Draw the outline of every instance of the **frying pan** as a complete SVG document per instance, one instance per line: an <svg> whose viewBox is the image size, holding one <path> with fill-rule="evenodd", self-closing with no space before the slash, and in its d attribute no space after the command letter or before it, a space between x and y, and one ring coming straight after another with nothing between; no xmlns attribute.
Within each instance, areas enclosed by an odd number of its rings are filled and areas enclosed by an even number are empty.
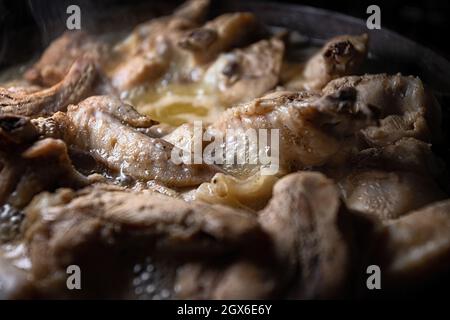
<svg viewBox="0 0 450 320"><path fill-rule="evenodd" d="M444 123L449 119L446 107L450 96L450 64L447 60L428 49L394 32L385 29L377 30L368 30L365 21L327 10L299 5L285 4L253 0L213 0L211 15L235 11L249 11L255 13L264 24L295 30L308 37L313 41L323 41L337 35L368 33L370 38L370 54L363 72L380 73L385 72L390 74L400 72L405 75L412 75L419 76L427 86L431 87L443 106ZM38 56L51 40L64 31L65 25L61 19L59 25L54 23L50 29L46 23L45 16L39 15L39 8L33 8L37 10L33 19L37 21L37 29L34 21L19 21L11 27L1 30L2 17L0 14L0 69L22 62ZM115 3L102 1L111 5L103 6L101 10L92 10L88 13L83 26L88 32L99 33L106 31L119 31L129 30L135 25L154 17L169 13L181 1L142 1L136 0L130 5L122 5ZM445 289L450 277L448 275L428 285L421 293L430 298L430 287L434 294L438 294L440 287ZM449 143L435 147L435 151L449 163ZM55 1L61 9L61 17L65 15L66 1ZM40 2L44 12L49 0ZM446 142L450 141L450 136L446 133ZM81 8L85 1L78 1ZM405 295L410 297L410 292Z"/></svg>

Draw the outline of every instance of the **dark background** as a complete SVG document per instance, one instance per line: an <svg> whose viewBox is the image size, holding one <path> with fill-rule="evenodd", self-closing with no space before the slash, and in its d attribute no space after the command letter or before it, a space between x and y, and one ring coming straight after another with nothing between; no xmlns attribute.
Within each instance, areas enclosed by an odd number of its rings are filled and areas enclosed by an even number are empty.
<svg viewBox="0 0 450 320"><path fill-rule="evenodd" d="M96 17L106 8L140 5L144 2L151 2L152 0L61 0L0 0L0 67L13 60L17 61L24 60L28 50L41 49L48 45L49 41L61 31L55 26L64 26L66 17L65 10L69 4L79 4L82 9L82 17L84 18L87 10L89 16L88 23L95 24ZM450 60L450 45L448 40L450 28L450 1L442 0L429 0L425 1L409 0L369 1L359 1L343 0L339 1L319 0L287 0L276 2L295 3L329 9L364 19L368 17L366 10L369 5L376 4L380 6L382 28L388 28L428 47ZM18 42L25 43L23 50L10 50L18 45ZM158 0L153 2L162 3L171 1ZM18 31L26 30L25 36ZM23 58L19 54L23 52Z"/></svg>
<svg viewBox="0 0 450 320"><path fill-rule="evenodd" d="M316 7L320 7L339 12L363 19L367 19L366 8L373 3L381 7L381 22L382 28L387 28L397 32L436 51L450 60L450 19L450 1L444 0L423 0L419 1L415 0L363 1L353 1L349 0L333 1L318 0L290 1L289 0L280 2L293 3L299 3Z"/></svg>

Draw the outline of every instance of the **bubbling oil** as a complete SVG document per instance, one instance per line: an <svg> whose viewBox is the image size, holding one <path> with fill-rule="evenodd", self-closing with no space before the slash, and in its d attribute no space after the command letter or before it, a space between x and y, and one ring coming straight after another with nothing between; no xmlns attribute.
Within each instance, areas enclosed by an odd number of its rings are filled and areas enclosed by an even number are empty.
<svg viewBox="0 0 450 320"><path fill-rule="evenodd" d="M162 262L157 263L150 257L146 257L143 261L136 263L133 267L132 290L135 297L140 300L167 300L173 298L173 277L174 272L171 272L171 268L167 268Z"/></svg>
<svg viewBox="0 0 450 320"><path fill-rule="evenodd" d="M20 211L7 204L0 207L0 242L2 243L11 241L15 239L19 235L22 222L24 218L24 214Z"/></svg>

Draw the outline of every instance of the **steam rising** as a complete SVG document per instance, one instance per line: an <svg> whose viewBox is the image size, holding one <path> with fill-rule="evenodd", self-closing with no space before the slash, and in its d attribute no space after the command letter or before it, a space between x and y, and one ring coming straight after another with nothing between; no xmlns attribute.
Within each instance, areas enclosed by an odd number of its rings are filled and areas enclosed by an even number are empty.
<svg viewBox="0 0 450 320"><path fill-rule="evenodd" d="M66 22L68 17L69 17L66 11L69 6L74 4L80 6L81 10L81 22L82 29L92 29L92 16L96 11L95 5L91 1L81 0L77 1L69 0L54 1L48 0L28 0L29 9L39 29L41 38L41 42L43 46L47 46L54 38L58 36L66 30Z"/></svg>

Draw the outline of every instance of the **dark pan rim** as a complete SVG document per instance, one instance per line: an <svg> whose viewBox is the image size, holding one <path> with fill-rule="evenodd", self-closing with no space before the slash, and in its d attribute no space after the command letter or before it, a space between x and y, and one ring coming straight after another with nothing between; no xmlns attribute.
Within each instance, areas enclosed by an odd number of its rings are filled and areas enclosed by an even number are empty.
<svg viewBox="0 0 450 320"><path fill-rule="evenodd" d="M314 38L323 40L337 35L349 33L368 33L370 38L370 49L372 54L393 66L385 70L389 73L401 72L407 75L419 76L436 91L443 93L450 94L450 62L440 55L422 45L395 32L385 28L378 30L368 30L365 20L330 10L297 4L276 3L269 1L248 0L244 1L232 0L222 0L217 2L218 11L248 11L253 12L264 22L270 25L280 26L298 31Z"/></svg>

